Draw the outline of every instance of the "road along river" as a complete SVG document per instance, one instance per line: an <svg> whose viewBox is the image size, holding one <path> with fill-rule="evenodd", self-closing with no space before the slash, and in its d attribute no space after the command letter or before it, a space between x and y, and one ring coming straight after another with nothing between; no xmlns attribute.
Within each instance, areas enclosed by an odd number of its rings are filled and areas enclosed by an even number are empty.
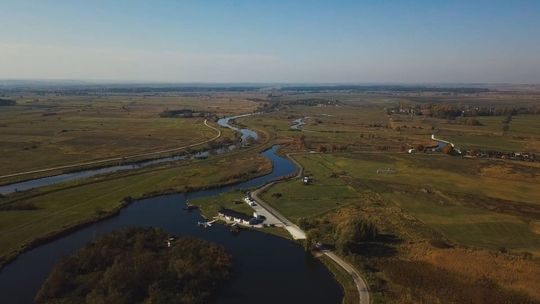
<svg viewBox="0 0 540 304"><path fill-rule="evenodd" d="M298 169L291 161L276 154L277 145L261 154L272 161L273 169L270 174L252 179L238 184L215 189L176 194L164 195L137 201L122 210L117 216L98 222L23 253L0 271L0 303L30 303L56 262L62 257L71 253L95 238L117 229L136 226L147 227L159 227L171 233L182 236L191 236L215 242L224 246L234 256L233 277L222 290L218 299L218 303L243 303L253 301L260 303L341 303L343 295L342 289L322 263L305 252L299 244L282 238L251 230L243 231L239 234L232 234L224 225L215 225L207 229L197 228L197 222L204 220L198 212L187 212L183 210L186 200L206 196L213 196L236 189L250 189L259 187L280 177L294 173Z"/></svg>

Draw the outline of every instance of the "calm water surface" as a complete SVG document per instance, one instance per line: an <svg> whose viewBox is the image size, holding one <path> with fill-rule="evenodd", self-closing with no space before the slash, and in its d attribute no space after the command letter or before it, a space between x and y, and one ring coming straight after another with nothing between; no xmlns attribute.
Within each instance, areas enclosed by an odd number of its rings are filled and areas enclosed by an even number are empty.
<svg viewBox="0 0 540 304"><path fill-rule="evenodd" d="M332 274L319 262L305 253L301 246L291 241L254 231L243 231L238 235L231 234L224 225L215 225L207 229L197 227L196 222L203 220L198 212L189 213L183 210L187 199L215 195L236 189L247 189L260 186L278 177L292 173L297 169L290 161L275 154L277 145L262 153L273 162L273 171L268 175L252 179L243 183L211 190L200 191L184 194L164 195L138 201L123 209L118 216L96 223L26 252L0 271L0 303L30 303L56 262L63 256L67 255L99 236L117 229L136 226L149 227L158 227L176 235L191 236L222 244L234 257L233 277L219 294L218 303L295 303L341 303L343 294L339 285L334 279Z"/></svg>

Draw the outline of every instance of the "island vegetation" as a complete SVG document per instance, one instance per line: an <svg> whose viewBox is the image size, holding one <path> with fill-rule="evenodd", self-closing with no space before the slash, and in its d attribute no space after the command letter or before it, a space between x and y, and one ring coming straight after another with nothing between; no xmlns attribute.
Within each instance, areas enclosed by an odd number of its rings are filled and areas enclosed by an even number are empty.
<svg viewBox="0 0 540 304"><path fill-rule="evenodd" d="M214 299L221 285L230 277L232 262L231 257L223 247L201 240L190 238L173 239L170 235L161 230L150 228L133 228L108 234L88 244L73 254L59 262L47 279L35 299L35 303L184 303L188 304L207 303Z"/></svg>

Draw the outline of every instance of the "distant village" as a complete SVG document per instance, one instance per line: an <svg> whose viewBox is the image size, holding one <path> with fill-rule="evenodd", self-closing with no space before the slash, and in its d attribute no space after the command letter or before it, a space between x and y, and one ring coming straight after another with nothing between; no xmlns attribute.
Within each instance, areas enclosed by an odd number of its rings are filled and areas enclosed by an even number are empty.
<svg viewBox="0 0 540 304"><path fill-rule="evenodd" d="M469 149L462 149L455 147L455 145L449 142L437 139L432 134L432 139L438 143L437 145L426 147L420 145L415 148L411 148L407 150L408 153L423 152L440 152L451 155L460 156L467 158L485 158L502 159L532 162L540 162L540 158L534 153L518 152L504 152L491 150Z"/></svg>
<svg viewBox="0 0 540 304"><path fill-rule="evenodd" d="M449 119L454 119L460 117L493 116L524 115L522 114L540 115L540 106L519 107L501 106L492 106L486 107L482 106L464 105L434 104L414 104L401 102L397 105L386 109L388 114L398 114L421 115Z"/></svg>

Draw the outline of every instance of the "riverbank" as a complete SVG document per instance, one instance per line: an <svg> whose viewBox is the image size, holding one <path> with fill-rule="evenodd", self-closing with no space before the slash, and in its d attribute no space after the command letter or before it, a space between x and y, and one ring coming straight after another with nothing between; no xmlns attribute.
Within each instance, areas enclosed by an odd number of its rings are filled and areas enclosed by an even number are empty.
<svg viewBox="0 0 540 304"><path fill-rule="evenodd" d="M221 138L223 134L221 130L209 124L207 119L202 123L211 130L217 132L212 138L203 140L203 141L179 147L160 150L132 155L101 159L80 163L65 165L42 169L28 171L9 174L0 176L0 186L32 180L60 175L62 174L75 173L82 171L99 169L119 165L135 165L141 163L163 158L179 156L178 152L183 152L183 154L197 152L212 148L210 146L206 147L202 146L210 144ZM193 150L196 146L198 148Z"/></svg>
<svg viewBox="0 0 540 304"><path fill-rule="evenodd" d="M306 263L306 256L302 246L296 243L264 233L259 233L247 230L238 235L231 233L224 225L214 225L206 230L198 226L197 222L202 220L198 212L190 212L183 210L186 202L198 197L209 197L238 189L245 190L255 188L289 172L294 166L289 166L273 166L272 173L254 178L238 184L215 189L178 194L163 195L137 201L122 209L118 215L81 229L24 253L12 263L8 264L0 273L0 291L9 303L28 303L33 296L33 292L38 288L60 256L70 253L97 236L105 234L123 227L161 227L171 233L178 235L188 235L214 241L227 247L239 263L236 264L238 275L231 281L220 298L220 303L237 303L246 298L253 298L262 286L273 285L272 294L258 302L263 303L296 303L302 299L314 303L341 303L342 291L330 272L319 261L309 257L311 262ZM265 151L263 155L272 159L283 160L275 152L274 148ZM281 276L285 270L289 274L285 277ZM273 254L277 249L282 255ZM261 270L266 275L260 276ZM317 290L306 293L310 289ZM259 271L253 272L256 267ZM289 288L294 285L294 289Z"/></svg>
<svg viewBox="0 0 540 304"><path fill-rule="evenodd" d="M286 159L294 165L295 169L288 174L283 178L271 181L251 192L251 196L257 203L258 207L249 206L242 201L242 197L238 198L239 193L231 193L223 194L216 198L222 204L227 204L226 208L236 208L236 210L241 212L247 210L248 214L255 211L259 214L263 214L257 208L263 208L267 215L278 220L281 226L289 233L293 240L299 241L306 240L306 233L294 223L259 197L260 194L265 192L275 184L303 177L304 167L290 155L292 154L286 154ZM345 294L344 303L354 303L369 304L371 299L368 285L365 280L353 266L330 250L323 250L319 252L317 251L311 253L320 253L328 259L325 264L334 275L341 285ZM264 228L256 229L264 232ZM239 204L239 208L235 206ZM206 200L207 205L209 200Z"/></svg>
<svg viewBox="0 0 540 304"><path fill-rule="evenodd" d="M176 189L163 189L165 190L153 191L133 196L129 196L129 199L123 199L116 202L110 209L102 209L81 220L62 227L56 230L51 231L44 235L33 239L24 245L17 248L9 253L0 256L0 270L7 264L15 259L19 255L24 252L64 236L75 231L95 223L117 215L120 211L131 203L138 200L170 194L183 192ZM263 171L254 172L240 177L236 177L230 176L226 178L229 182L221 183L216 183L207 185L193 186L189 187L189 192L196 191L214 189L221 187L233 185L256 177L263 176L271 172L272 168L269 166ZM68 190L64 188L36 195L30 198L35 199L47 195L54 195L55 193ZM87 185L102 183L104 181L93 181ZM111 181L120 179L120 177L110 177ZM79 184L73 186L73 189L83 186ZM15 211L2 211L5 212L17 212ZM187 167L194 164L184 165ZM0 233L0 238L4 233ZM28 200L28 197L23 200Z"/></svg>
<svg viewBox="0 0 540 304"><path fill-rule="evenodd" d="M207 189L233 184L269 173L272 169L270 165L262 165L268 161L257 154L268 147L272 136L260 130L261 144L240 149L221 155L214 155L206 160L195 160L184 163L170 163L159 167L112 174L38 189L25 193L21 193L10 199L5 197L1 205L15 207L0 213L0 220L5 224L0 226L0 246L3 250L0 260L0 268L23 252L91 224L116 215L126 204L121 202L127 197L136 198L147 198L165 194ZM233 170L227 167L233 164ZM48 202L55 202L52 207ZM23 208L17 209L20 204Z"/></svg>

